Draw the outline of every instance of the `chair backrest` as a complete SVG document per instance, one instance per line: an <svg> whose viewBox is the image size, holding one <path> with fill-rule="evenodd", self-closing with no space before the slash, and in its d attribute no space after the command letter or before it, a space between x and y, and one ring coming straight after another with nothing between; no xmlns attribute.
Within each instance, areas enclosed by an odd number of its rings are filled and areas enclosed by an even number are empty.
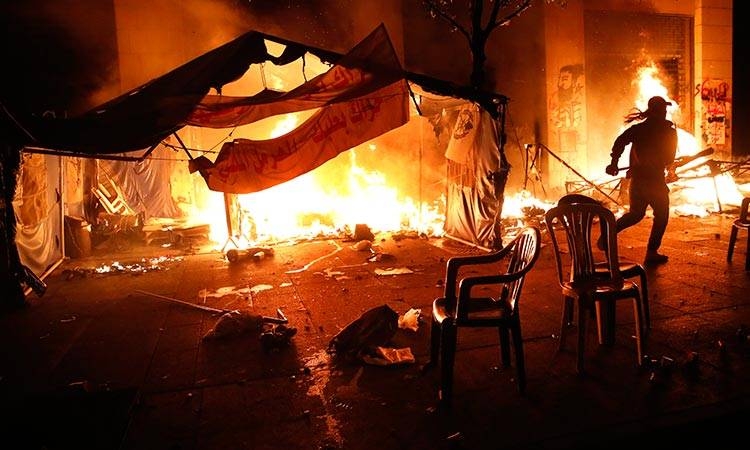
<svg viewBox="0 0 750 450"><path fill-rule="evenodd" d="M563 196L558 200L558 205L578 203L582 203L601 204L600 202L593 198L583 194L575 193L571 193Z"/></svg>
<svg viewBox="0 0 750 450"><path fill-rule="evenodd" d="M502 261L504 269L495 275L475 276L459 281L459 298L469 298L471 287L476 284L495 284L500 286L496 304L501 307L507 307L515 314L518 309L518 303L526 274L530 271L539 257L541 246L541 234L539 229L532 226L527 226L521 232L504 247L496 252L485 256L472 258L473 262L480 264L485 263L490 264ZM467 319L472 306L470 302L462 302L455 303L456 315L459 319ZM449 302L456 301L448 297Z"/></svg>
<svg viewBox="0 0 750 450"><path fill-rule="evenodd" d="M119 187L110 176L106 174L102 174L97 187L92 188L92 191L104 209L108 214L127 215L136 215L135 211L127 202L123 193Z"/></svg>
<svg viewBox="0 0 750 450"><path fill-rule="evenodd" d="M748 223L748 216L749 212L748 211L750 207L750 197L744 197L741 204L739 218L739 222L744 223Z"/></svg>
<svg viewBox="0 0 750 450"><path fill-rule="evenodd" d="M509 261L506 274L513 280L504 286L502 294L505 296L505 300L515 313L518 302L526 275L535 264L539 256L541 248L541 235L538 228L529 226L523 229L507 246L511 248Z"/></svg>
<svg viewBox="0 0 750 450"><path fill-rule="evenodd" d="M598 203L568 203L562 202L548 210L545 215L546 226L553 244L559 281L561 285L568 282L579 283L583 284L592 280L606 281L616 285L621 285L623 280L619 270L616 226L615 217L612 211ZM596 261L593 249L593 231L595 223L599 223L599 229L603 236L606 243L606 258L608 262L609 274L603 275L595 270ZM567 249L563 247L556 233L556 227L561 227L565 234L566 238Z"/></svg>

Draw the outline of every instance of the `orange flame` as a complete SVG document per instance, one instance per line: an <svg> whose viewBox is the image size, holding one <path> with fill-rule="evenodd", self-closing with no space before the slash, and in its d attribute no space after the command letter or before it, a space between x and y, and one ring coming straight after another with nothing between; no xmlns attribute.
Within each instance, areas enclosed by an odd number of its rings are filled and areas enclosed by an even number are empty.
<svg viewBox="0 0 750 450"><path fill-rule="evenodd" d="M680 178L670 186L673 196L677 198L675 210L678 214L704 216L713 211L720 211L723 204L739 205L743 196L729 173L719 173L711 164L710 156L697 159L676 172ZM667 118L678 124L680 115L680 106L674 99L670 97L667 89L662 83L656 64L652 63L639 69L637 83L640 91L634 105L639 109L644 111L647 107L648 98L658 95L673 103L667 110ZM698 141L694 135L678 126L678 144L677 157L695 155L701 150Z"/></svg>
<svg viewBox="0 0 750 450"><path fill-rule="evenodd" d="M357 163L357 150L353 148L317 169L276 186L259 192L235 196L236 208L229 208L232 223L240 223L233 226L231 237L227 224L227 202L222 193L211 192L210 206L200 213L201 217L211 224L211 240L220 245L227 243L230 239L241 248L284 241L339 236L350 233L359 224L365 224L374 232L414 232L429 236L441 236L443 232L445 198L435 199L431 202L422 202L400 194L398 188L390 183L386 175L376 170L367 170ZM299 119L293 114L289 114L275 122L270 133L271 138L285 134L297 125ZM377 152L377 145L369 143L369 150ZM336 171L321 170L333 164ZM330 179L332 172L341 175L338 179Z"/></svg>

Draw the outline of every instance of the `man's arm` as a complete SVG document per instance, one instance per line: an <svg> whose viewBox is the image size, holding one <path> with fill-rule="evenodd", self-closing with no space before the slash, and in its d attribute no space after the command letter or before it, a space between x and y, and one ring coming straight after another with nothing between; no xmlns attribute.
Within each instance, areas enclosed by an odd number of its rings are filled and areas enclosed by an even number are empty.
<svg viewBox="0 0 750 450"><path fill-rule="evenodd" d="M611 176L615 176L619 173L618 162L627 144L631 143L630 131L630 127L616 138L613 144L610 155L611 157L611 163L605 168L605 172Z"/></svg>
<svg viewBox="0 0 750 450"><path fill-rule="evenodd" d="M669 160L669 165L675 160L677 151L678 143L678 139L676 127L672 125L670 136L670 140L669 147L670 151Z"/></svg>

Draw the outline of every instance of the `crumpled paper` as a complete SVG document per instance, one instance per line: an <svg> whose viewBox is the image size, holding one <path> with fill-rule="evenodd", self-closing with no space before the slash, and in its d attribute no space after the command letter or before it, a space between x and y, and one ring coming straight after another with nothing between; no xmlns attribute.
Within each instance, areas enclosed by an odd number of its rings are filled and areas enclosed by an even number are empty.
<svg viewBox="0 0 750 450"><path fill-rule="evenodd" d="M415 358L409 347L403 348L391 348L378 346L374 348L375 354L361 354L361 360L368 364L382 366L411 363L415 363Z"/></svg>
<svg viewBox="0 0 750 450"><path fill-rule="evenodd" d="M409 329L413 331L417 331L419 324L419 320L421 313L421 309L412 308L399 317L398 322L398 327L402 329Z"/></svg>

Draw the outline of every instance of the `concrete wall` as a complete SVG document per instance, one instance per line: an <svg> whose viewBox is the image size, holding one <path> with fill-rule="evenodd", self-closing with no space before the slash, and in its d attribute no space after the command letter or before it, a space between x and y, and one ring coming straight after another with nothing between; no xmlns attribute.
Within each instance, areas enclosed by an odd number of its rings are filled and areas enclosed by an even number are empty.
<svg viewBox="0 0 750 450"><path fill-rule="evenodd" d="M696 89L698 93L695 108L695 129L704 147L712 146L727 159L731 158L732 148L731 130L732 124L732 33L732 0L696 0L695 19L695 54L694 64Z"/></svg>

